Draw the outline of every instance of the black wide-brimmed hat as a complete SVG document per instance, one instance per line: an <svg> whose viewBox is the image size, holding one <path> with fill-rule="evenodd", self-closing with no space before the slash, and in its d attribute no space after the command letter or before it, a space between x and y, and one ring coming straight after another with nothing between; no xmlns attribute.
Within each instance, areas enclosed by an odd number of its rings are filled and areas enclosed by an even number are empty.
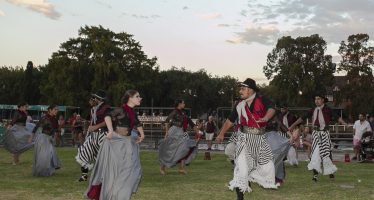
<svg viewBox="0 0 374 200"><path fill-rule="evenodd" d="M259 89L256 84L256 83L253 79L249 78L248 78L243 82L239 82L238 85L240 87L247 87L252 89L257 92L259 91Z"/></svg>
<svg viewBox="0 0 374 200"><path fill-rule="evenodd" d="M91 96L96 98L100 100L102 100L106 99L106 92L103 90L99 90L95 93L92 93Z"/></svg>

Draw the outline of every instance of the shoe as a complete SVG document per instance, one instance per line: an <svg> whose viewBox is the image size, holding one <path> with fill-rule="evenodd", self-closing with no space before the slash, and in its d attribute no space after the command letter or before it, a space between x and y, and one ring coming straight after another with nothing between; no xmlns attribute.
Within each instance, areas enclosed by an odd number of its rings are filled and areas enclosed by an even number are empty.
<svg viewBox="0 0 374 200"><path fill-rule="evenodd" d="M184 170L178 170L178 173L181 175L186 175L188 173Z"/></svg>
<svg viewBox="0 0 374 200"><path fill-rule="evenodd" d="M238 188L234 188L236 189L237 199L238 200L244 200L244 193L239 190L241 189Z"/></svg>
<svg viewBox="0 0 374 200"><path fill-rule="evenodd" d="M77 180L80 182L87 181L88 177L88 175L83 175Z"/></svg>
<svg viewBox="0 0 374 200"><path fill-rule="evenodd" d="M330 180L335 180L335 178L334 174L330 174L329 176Z"/></svg>
<svg viewBox="0 0 374 200"><path fill-rule="evenodd" d="M316 183L317 181L317 179L318 175L314 175L313 174L312 181Z"/></svg>
<svg viewBox="0 0 374 200"><path fill-rule="evenodd" d="M355 155L354 158L353 156L351 160L357 160L357 157Z"/></svg>

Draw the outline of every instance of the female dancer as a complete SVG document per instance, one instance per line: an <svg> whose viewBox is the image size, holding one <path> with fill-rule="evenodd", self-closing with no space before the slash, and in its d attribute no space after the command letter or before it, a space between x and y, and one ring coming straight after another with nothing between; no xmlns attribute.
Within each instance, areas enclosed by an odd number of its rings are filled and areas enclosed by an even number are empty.
<svg viewBox="0 0 374 200"><path fill-rule="evenodd" d="M190 118L187 116L183 110L185 107L185 103L183 99L179 99L175 101L175 109L170 113L165 122L165 127L166 131L165 138L159 145L159 151L160 173L162 175L166 175L165 167L172 167L179 163L180 163L179 171L178 172L183 175L187 173L184 168L185 165L190 163L196 156L197 152L196 141L189 139L188 134L185 133L187 129L188 124L194 128L194 132L198 132L197 128ZM169 124L171 125L169 130Z"/></svg>
<svg viewBox="0 0 374 200"><path fill-rule="evenodd" d="M57 112L58 114L58 109L56 105L50 105L47 110L47 114L37 123L35 129L34 127L33 133L29 140L30 142L38 131L35 142L34 154L33 169L33 176L51 176L55 174L55 170L60 168L61 164L56 152L55 148L53 145L52 138L57 130L58 128L58 123L56 118Z"/></svg>
<svg viewBox="0 0 374 200"><path fill-rule="evenodd" d="M136 90L127 90L123 97L123 104L122 108L118 108L107 114L105 118L105 122L108 129L108 133L104 141L98 154L97 161L93 170L86 196L91 199L120 200L129 200L132 194L136 192L141 176L141 169L139 155L139 144L144 138L144 131L136 113L133 109L136 106L140 105L141 98ZM136 140L132 139L131 132L133 128L136 128L140 135Z"/></svg>
<svg viewBox="0 0 374 200"><path fill-rule="evenodd" d="M17 107L19 108L16 110L12 120L10 124L8 125L4 142L4 146L9 152L13 154L13 160L12 164L15 165L19 163L19 155L23 152L29 149L33 146L33 143L29 143L28 141L31 135L31 130L26 129L27 111L27 103L20 103Z"/></svg>

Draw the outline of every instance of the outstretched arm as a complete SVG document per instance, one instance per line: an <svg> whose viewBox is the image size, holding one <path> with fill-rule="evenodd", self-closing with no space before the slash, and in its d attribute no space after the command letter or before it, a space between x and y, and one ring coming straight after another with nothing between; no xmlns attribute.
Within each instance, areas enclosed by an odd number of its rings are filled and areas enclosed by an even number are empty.
<svg viewBox="0 0 374 200"><path fill-rule="evenodd" d="M224 122L223 126L219 132L218 136L216 138L216 142L218 143L222 143L223 139L224 139L224 135L227 131L228 129L232 127L233 123L228 119L226 119L225 124Z"/></svg>

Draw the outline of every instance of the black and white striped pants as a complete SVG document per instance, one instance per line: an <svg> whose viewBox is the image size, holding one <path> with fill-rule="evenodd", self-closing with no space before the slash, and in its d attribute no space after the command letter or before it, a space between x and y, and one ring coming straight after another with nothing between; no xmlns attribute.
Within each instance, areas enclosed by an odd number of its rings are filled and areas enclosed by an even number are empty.
<svg viewBox="0 0 374 200"><path fill-rule="evenodd" d="M83 144L78 149L78 154L76 157L76 161L84 168L92 169L93 168L93 164L97 157L98 152L103 142L103 140L107 133L107 131L103 129L99 129L98 131L92 132L86 137L86 139Z"/></svg>

